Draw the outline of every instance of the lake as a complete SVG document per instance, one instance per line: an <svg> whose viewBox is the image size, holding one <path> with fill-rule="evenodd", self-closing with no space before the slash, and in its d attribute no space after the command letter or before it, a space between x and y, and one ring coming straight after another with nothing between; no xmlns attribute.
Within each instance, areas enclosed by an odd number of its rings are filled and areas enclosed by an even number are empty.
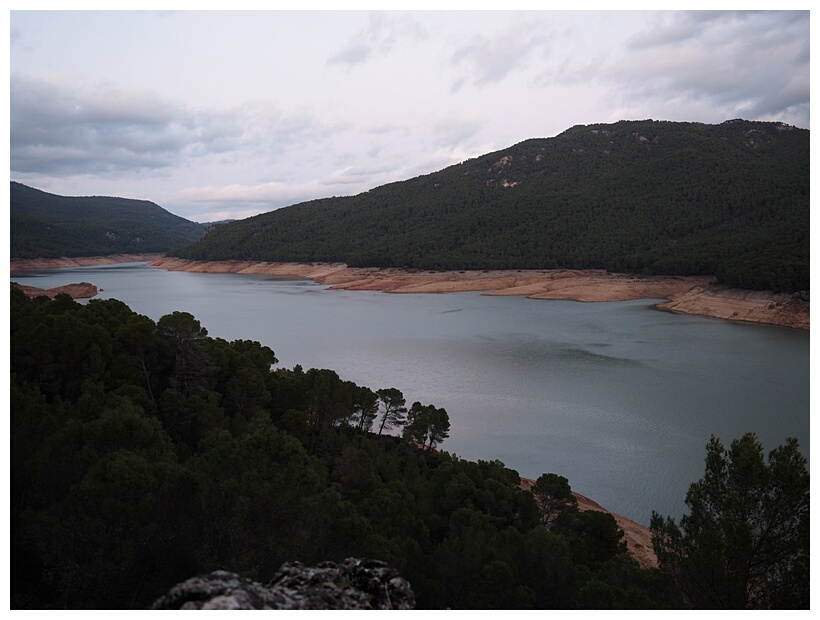
<svg viewBox="0 0 820 620"><path fill-rule="evenodd" d="M798 438L804 454L809 455L809 332L671 314L650 308L657 300L609 303L585 303L485 296L478 293L407 295L354 291L333 291L309 281L257 276L171 272L150 268L144 263L125 264L12 273L11 281L46 288L85 280L104 290L96 298L115 298L154 320L176 310L191 312L214 337L257 340L275 350L280 367L331 368L347 380L376 389L396 386L407 399L446 408L451 420L450 436L440 448L470 460L500 460L529 479L550 471L568 477L571 487L612 511L648 525L652 510L678 517L685 513L684 498L689 484L702 477L706 444L713 433L726 445L746 432L756 432L767 453L790 436Z"/></svg>

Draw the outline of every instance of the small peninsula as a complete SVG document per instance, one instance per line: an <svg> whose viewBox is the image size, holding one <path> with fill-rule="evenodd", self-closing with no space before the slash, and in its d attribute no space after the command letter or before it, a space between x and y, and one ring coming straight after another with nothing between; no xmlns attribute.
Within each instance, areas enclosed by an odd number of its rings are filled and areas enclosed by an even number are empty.
<svg viewBox="0 0 820 620"><path fill-rule="evenodd" d="M10 287L21 290L27 297L32 298L43 296L53 299L60 294L67 294L73 299L88 299L97 295L98 291L96 286L86 282L69 284L48 289L22 285L12 282Z"/></svg>

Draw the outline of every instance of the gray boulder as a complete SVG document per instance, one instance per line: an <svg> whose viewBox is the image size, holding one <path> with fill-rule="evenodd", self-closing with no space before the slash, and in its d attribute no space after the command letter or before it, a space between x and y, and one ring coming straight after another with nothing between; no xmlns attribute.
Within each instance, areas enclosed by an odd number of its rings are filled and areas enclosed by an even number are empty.
<svg viewBox="0 0 820 620"><path fill-rule="evenodd" d="M409 583L385 563L374 560L349 558L340 564L324 562L310 568L297 562L283 564L269 583L264 585L227 571L217 571L190 579L178 584L152 605L151 609L234 609L241 610L264 609L311 609L320 610L343 609L414 609L415 599Z"/></svg>

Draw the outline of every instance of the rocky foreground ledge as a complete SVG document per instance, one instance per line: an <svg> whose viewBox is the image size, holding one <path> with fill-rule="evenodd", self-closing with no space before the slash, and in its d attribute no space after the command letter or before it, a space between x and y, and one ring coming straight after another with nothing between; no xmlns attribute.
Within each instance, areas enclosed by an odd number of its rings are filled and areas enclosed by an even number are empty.
<svg viewBox="0 0 820 620"><path fill-rule="evenodd" d="M419 293L482 292L488 295L514 295L547 300L566 300L586 302L625 301L644 299L665 299L669 301L655 305L660 309L672 312L738 321L768 324L809 330L810 312L808 292L791 294L733 289L720 285L711 276L646 276L631 274L615 274L600 270L458 270L444 271L366 268L352 268L343 263L277 263L250 261L198 261L167 257L148 263L153 267L174 271L267 275L308 278L334 289L382 291L393 293Z"/></svg>
<svg viewBox="0 0 820 620"><path fill-rule="evenodd" d="M260 610L264 609L295 610L314 610L415 609L415 599L410 584L383 561L349 558L342 563L324 562L312 568L296 562L284 564L268 584L264 585L227 571L217 571L190 579L178 584L151 606L154 610Z"/></svg>

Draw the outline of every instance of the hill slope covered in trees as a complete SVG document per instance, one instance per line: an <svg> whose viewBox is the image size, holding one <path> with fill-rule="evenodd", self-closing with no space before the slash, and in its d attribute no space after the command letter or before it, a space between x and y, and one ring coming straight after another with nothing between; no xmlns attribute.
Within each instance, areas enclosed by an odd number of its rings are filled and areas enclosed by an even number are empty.
<svg viewBox="0 0 820 620"><path fill-rule="evenodd" d="M10 196L11 258L45 258L91 256L115 254L164 252L197 239L204 233L205 226L174 215L152 202L114 197L68 197L48 193L11 181Z"/></svg>
<svg viewBox="0 0 820 620"><path fill-rule="evenodd" d="M200 260L317 261L344 262L352 266L399 267L437 269L603 268L615 271L684 275L715 274L721 282L741 288L791 291L809 289L809 131L782 124L736 120L714 125L646 120L574 127L551 139L534 139L410 180L385 185L359 195L311 201L213 228L205 239L171 253L176 256Z"/></svg>

